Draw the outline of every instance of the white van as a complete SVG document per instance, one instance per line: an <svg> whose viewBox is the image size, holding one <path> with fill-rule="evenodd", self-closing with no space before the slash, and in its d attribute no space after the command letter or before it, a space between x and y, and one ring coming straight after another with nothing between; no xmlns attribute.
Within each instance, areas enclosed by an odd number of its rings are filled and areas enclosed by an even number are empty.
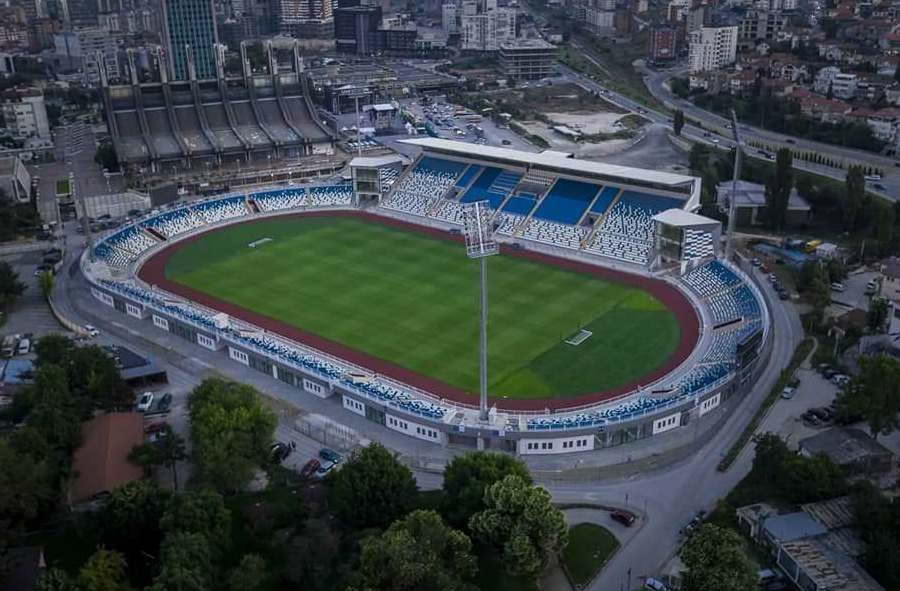
<svg viewBox="0 0 900 591"><path fill-rule="evenodd" d="M29 353L31 349L31 343L30 339L26 338L22 338L18 343L17 352L18 355L25 355Z"/></svg>

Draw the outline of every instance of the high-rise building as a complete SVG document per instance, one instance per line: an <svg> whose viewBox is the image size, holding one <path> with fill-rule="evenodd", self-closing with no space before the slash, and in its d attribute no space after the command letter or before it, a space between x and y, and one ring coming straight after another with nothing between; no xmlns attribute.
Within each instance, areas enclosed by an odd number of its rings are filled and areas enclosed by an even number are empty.
<svg viewBox="0 0 900 591"><path fill-rule="evenodd" d="M695 73L719 69L735 62L737 49L738 31L738 26L725 26L721 27L703 27L690 32L689 43L689 56L690 72Z"/></svg>
<svg viewBox="0 0 900 591"><path fill-rule="evenodd" d="M119 59L119 51L116 39L105 30L98 27L80 28L74 31L67 31L54 35L54 48L55 56L59 63L69 69L81 71L83 83L89 86L94 86L100 83L100 70L98 56L102 59L108 76L112 80L118 79L121 75Z"/></svg>
<svg viewBox="0 0 900 591"><path fill-rule="evenodd" d="M668 25L656 25L650 28L650 46L649 59L652 64L663 64L671 62L676 58L677 48L677 33L675 27Z"/></svg>
<svg viewBox="0 0 900 591"><path fill-rule="evenodd" d="M163 33L167 50L171 77L175 80L185 80L189 79L188 64L188 46L193 57L197 79L210 79L216 77L215 46L219 43L212 0L162 0L163 13Z"/></svg>
<svg viewBox="0 0 900 591"><path fill-rule="evenodd" d="M516 80L536 80L553 75L557 58L557 51L555 46L540 39L519 39L500 44L499 53L500 65L506 75Z"/></svg>
<svg viewBox="0 0 900 591"><path fill-rule="evenodd" d="M460 49L474 51L498 51L501 44L516 38L516 9L507 7L503 8L498 7L496 0L465 0L461 5L460 25L461 41Z"/></svg>
<svg viewBox="0 0 900 591"><path fill-rule="evenodd" d="M334 26L333 9L332 0L279 0L277 4L278 16L278 30L283 34L301 38L315 38L330 37Z"/></svg>
<svg viewBox="0 0 900 591"><path fill-rule="evenodd" d="M30 88L28 89L14 89L6 92L3 96L2 112L6 128L11 134L21 138L37 138L49 140L51 135L43 94L39 89Z"/></svg>
<svg viewBox="0 0 900 591"><path fill-rule="evenodd" d="M382 10L380 6L360 3L359 0L341 0L338 7L334 12L335 38L337 52L361 55L370 55L376 51L378 46L378 29L382 19Z"/></svg>

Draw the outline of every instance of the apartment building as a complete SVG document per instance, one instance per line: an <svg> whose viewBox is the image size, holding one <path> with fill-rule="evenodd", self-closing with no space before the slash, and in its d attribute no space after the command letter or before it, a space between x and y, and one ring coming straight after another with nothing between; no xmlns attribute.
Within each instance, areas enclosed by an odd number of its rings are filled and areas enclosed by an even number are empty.
<svg viewBox="0 0 900 591"><path fill-rule="evenodd" d="M713 70L717 70L723 67L734 63L736 58L738 35L738 26L725 26L723 27L702 27L690 33L689 38L689 64L691 73L696 73Z"/></svg>

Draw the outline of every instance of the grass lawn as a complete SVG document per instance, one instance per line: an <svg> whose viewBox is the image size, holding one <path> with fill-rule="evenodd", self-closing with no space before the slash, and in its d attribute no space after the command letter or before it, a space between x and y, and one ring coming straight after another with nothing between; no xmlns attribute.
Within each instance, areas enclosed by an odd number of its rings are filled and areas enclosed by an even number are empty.
<svg viewBox="0 0 900 591"><path fill-rule="evenodd" d="M66 179L61 179L56 181L56 192L57 196L66 196L71 194L70 180Z"/></svg>
<svg viewBox="0 0 900 591"><path fill-rule="evenodd" d="M592 578L618 548L619 544L615 537L606 529L601 526L590 523L580 523L570 529L568 544L563 552L563 561L574 585L586 585Z"/></svg>
<svg viewBox="0 0 900 591"><path fill-rule="evenodd" d="M333 217L271 219L227 228L203 236L174 254L165 270L168 279L468 391L478 391L478 265L467 259L460 244L359 219ZM540 398L573 396L616 387L635 380L661 365L676 349L681 334L676 318L659 300L642 290L511 256L489 258L489 359L491 395L519 398ZM582 327L594 334L578 347L563 343ZM273 240L252 249L247 245L263 237Z"/></svg>

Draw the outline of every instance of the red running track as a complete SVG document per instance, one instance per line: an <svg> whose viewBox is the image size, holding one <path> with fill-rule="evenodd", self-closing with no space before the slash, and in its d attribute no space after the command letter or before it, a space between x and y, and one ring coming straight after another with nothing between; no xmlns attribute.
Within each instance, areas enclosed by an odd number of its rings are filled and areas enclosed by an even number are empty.
<svg viewBox="0 0 900 591"><path fill-rule="evenodd" d="M166 265L176 251L207 233L201 232L167 246L148 259L138 271L138 276L149 284L255 325L265 330L325 352L371 371L394 379L448 400L469 405L477 405L477 395L407 369L388 361L361 352L341 344L169 280L165 276ZM676 317L680 326L681 338L675 351L664 364L639 379L616 388L569 398L521 400L517 399L491 398L489 403L502 410L536 411L564 409L613 399L665 376L688 358L698 341L700 323L692 304L678 289L660 280L553 256L528 250L502 246L503 254L540 262L645 290L664 303ZM286 214L282 217L323 216L353 217L461 243L462 237L448 232L363 212L345 211L321 211ZM236 224L256 223L257 218ZM215 232L218 228L206 232Z"/></svg>

